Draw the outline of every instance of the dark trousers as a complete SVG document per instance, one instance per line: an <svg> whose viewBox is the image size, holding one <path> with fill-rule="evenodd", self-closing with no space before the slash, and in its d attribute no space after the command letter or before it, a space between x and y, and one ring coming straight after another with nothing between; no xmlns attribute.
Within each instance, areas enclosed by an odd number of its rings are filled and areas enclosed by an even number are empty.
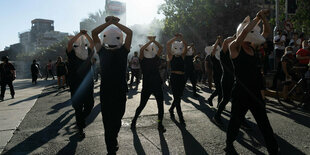
<svg viewBox="0 0 310 155"><path fill-rule="evenodd" d="M223 99L222 100L219 104L219 106L215 116L218 117L220 117L221 114L225 108L225 107L228 103L230 101L232 89L234 81L234 78L231 76L223 76L223 77L221 81L221 87Z"/></svg>
<svg viewBox="0 0 310 155"><path fill-rule="evenodd" d="M101 109L103 122L105 133L105 140L107 148L108 153L113 154L118 150L118 144L117 139L121 126L121 121L123 116L125 112L126 104L126 91L111 91L111 89L103 89L103 87L101 87L100 93Z"/></svg>
<svg viewBox="0 0 310 155"><path fill-rule="evenodd" d="M6 89L6 85L8 85L10 89L11 96L13 97L15 94L14 88L12 82L13 81L1 81L1 97L4 98L5 93Z"/></svg>
<svg viewBox="0 0 310 155"><path fill-rule="evenodd" d="M255 97L254 97L247 93L241 93L243 92L239 90L235 90L240 92L236 95L233 95L232 106L232 112L227 131L227 141L226 139L227 146L231 146L236 139L239 131L239 129L247 111L250 110L255 119L260 130L261 131L265 141L267 149L270 155L271 154L277 154L278 150L278 145L276 140L271 126L267 116L265 106L263 102L262 97L259 90L257 90Z"/></svg>
<svg viewBox="0 0 310 155"><path fill-rule="evenodd" d="M192 86L194 95L197 91L197 87L196 89L197 80L196 77L197 77L194 71L187 71L189 72L185 72L185 84L189 78L190 79Z"/></svg>
<svg viewBox="0 0 310 155"><path fill-rule="evenodd" d="M181 97L182 97L185 85L185 77L184 75L180 75L172 73L170 76L171 87L172 89L173 97L174 99L172 104L169 110L172 111L173 111L175 107L177 107L176 108L180 121L184 121L184 120L181 108Z"/></svg>
<svg viewBox="0 0 310 155"><path fill-rule="evenodd" d="M37 83L38 74L32 74L32 83L36 83L35 84Z"/></svg>
<svg viewBox="0 0 310 155"><path fill-rule="evenodd" d="M216 76L216 75L212 78L214 78L215 88L216 88L214 92L213 90L213 92L209 98L209 100L214 100L212 99L216 96L218 96L218 105L221 101L222 99L222 95L221 80L221 75Z"/></svg>
<svg viewBox="0 0 310 155"><path fill-rule="evenodd" d="M74 106L76 119L78 128L81 129L82 129L86 126L85 121L86 118L88 117L92 110L94 106L94 101L93 96L89 97L87 98L89 99L85 99L79 103L75 104L78 106Z"/></svg>
<svg viewBox="0 0 310 155"><path fill-rule="evenodd" d="M162 122L164 113L163 98L163 92L160 84L159 83L159 88L155 89L147 88L143 88L141 94L140 104L136 111L133 121L136 121L138 117L142 111L145 107L150 96L152 94L154 95L157 102L158 112L158 122Z"/></svg>
<svg viewBox="0 0 310 155"><path fill-rule="evenodd" d="M51 71L53 70L47 70L46 75L46 79L48 79L48 75L51 74L52 78L55 79L54 76L53 72Z"/></svg>
<svg viewBox="0 0 310 155"><path fill-rule="evenodd" d="M130 84L134 83L133 82L134 76L136 79L136 83L138 84L140 80L140 69L131 69L131 74L132 72Z"/></svg>

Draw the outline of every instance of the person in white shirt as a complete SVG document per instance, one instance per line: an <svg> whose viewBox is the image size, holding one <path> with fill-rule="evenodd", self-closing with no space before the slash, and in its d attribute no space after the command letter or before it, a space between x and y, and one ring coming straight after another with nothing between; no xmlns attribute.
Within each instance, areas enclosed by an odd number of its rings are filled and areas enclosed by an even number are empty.
<svg viewBox="0 0 310 155"><path fill-rule="evenodd" d="M285 46L286 36L282 34L282 31L281 30L277 30L277 34L278 35L274 36L274 47L276 54L275 52L276 56L276 66L278 66L278 64L280 61L280 60L284 53Z"/></svg>

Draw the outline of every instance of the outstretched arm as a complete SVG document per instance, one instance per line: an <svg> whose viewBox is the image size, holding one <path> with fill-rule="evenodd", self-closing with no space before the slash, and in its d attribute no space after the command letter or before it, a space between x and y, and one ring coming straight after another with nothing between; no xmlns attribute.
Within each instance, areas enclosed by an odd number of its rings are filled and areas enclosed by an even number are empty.
<svg viewBox="0 0 310 155"><path fill-rule="evenodd" d="M139 59L141 59L141 61L144 57L144 50L153 42L151 40L143 46L141 47L140 52Z"/></svg>
<svg viewBox="0 0 310 155"><path fill-rule="evenodd" d="M119 23L113 23L126 34L125 45L124 45L127 50L129 51L131 46L132 38L132 30L123 25Z"/></svg>
<svg viewBox="0 0 310 155"><path fill-rule="evenodd" d="M167 42L166 46L167 50L166 48L167 52L167 53L169 61L171 60L173 55L172 56L171 49L172 43L178 39L178 37L176 36L174 37Z"/></svg>
<svg viewBox="0 0 310 155"><path fill-rule="evenodd" d="M96 48L97 52L99 52L101 48L101 44L99 36L98 37L99 33L100 33L106 28L110 25L112 24L112 20L108 20L107 22L103 24L92 30L92 36L95 48Z"/></svg>

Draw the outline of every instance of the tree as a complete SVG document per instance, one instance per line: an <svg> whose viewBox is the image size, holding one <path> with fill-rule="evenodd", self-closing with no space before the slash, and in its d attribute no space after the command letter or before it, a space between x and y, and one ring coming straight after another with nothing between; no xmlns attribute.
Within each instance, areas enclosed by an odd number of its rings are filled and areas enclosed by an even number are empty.
<svg viewBox="0 0 310 155"><path fill-rule="evenodd" d="M203 51L205 46L208 44L209 45L214 43L217 35L222 35L226 37L234 34L239 23L248 15L254 16L260 8L257 6L256 2L251 2L247 0L232 1L218 0L217 1L213 0L165 0L165 3L159 8L159 12L165 15L164 26L164 31L163 35L167 37L161 37L164 38L171 38L174 34L179 32L183 34L186 40L195 44L198 51Z"/></svg>
<svg viewBox="0 0 310 155"><path fill-rule="evenodd" d="M90 34L93 29L104 23L105 23L105 19L107 15L105 11L103 10L98 10L98 12L94 13L90 13L88 17L89 18L83 19L80 23L80 28L86 30Z"/></svg>

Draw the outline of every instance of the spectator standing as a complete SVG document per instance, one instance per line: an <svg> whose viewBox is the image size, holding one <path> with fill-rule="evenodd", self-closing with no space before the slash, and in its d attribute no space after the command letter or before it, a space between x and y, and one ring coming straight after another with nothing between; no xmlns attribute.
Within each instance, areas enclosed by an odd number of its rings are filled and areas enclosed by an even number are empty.
<svg viewBox="0 0 310 155"><path fill-rule="evenodd" d="M38 62L37 64L36 60L33 60L33 62L31 66L32 81L32 84L37 84L37 80L39 72L39 67L40 69Z"/></svg>
<svg viewBox="0 0 310 155"><path fill-rule="evenodd" d="M54 75L52 69L53 68L52 61L53 60L49 60L49 61L46 66L46 79L45 79L46 81L48 79L48 75L51 74L51 75L54 81L54 78L55 80Z"/></svg>
<svg viewBox="0 0 310 155"><path fill-rule="evenodd" d="M276 63L276 69L278 65L278 64L280 61L280 60L284 53L286 39L285 35L283 35L281 30L277 30L277 34L278 35L274 36L274 46L276 58L275 57Z"/></svg>
<svg viewBox="0 0 310 155"><path fill-rule="evenodd" d="M15 93L14 88L12 83L15 79L16 77L16 73L15 68L9 61L9 60L8 56L3 56L2 59L3 63L0 64L0 68L1 82L1 94L0 101L3 101L4 99L4 98L6 87L7 84L9 86L12 99L14 98Z"/></svg>

